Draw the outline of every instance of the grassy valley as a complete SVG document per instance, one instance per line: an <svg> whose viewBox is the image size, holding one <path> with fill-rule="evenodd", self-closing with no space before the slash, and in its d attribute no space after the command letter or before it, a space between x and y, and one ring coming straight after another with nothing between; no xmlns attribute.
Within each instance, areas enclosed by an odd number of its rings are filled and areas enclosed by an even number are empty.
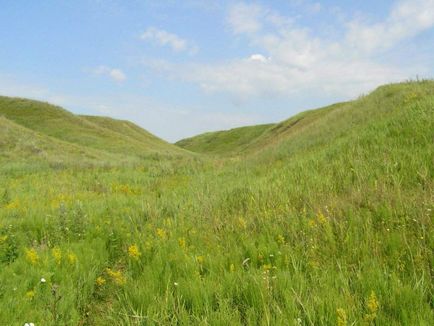
<svg viewBox="0 0 434 326"><path fill-rule="evenodd" d="M2 97L0 103L0 307L0 324L77 325L432 325L434 321L434 233L434 81L386 85L356 100L302 113L280 123L247 127L200 135L170 145L129 122L100 117L78 116L45 103Z"/></svg>

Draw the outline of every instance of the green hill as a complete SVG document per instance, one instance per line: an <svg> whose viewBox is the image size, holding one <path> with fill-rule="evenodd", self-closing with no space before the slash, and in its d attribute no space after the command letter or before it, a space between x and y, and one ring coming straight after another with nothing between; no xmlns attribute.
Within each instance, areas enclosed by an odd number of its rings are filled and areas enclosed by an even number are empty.
<svg viewBox="0 0 434 326"><path fill-rule="evenodd" d="M225 156L250 153L267 147L277 143L305 128L306 126L323 117L328 113L344 105L344 103L329 106L325 108L303 112L291 118L279 123L242 127L224 131L210 132L202 134L189 138L183 139L175 143L175 145L194 152L205 154L216 154Z"/></svg>
<svg viewBox="0 0 434 326"><path fill-rule="evenodd" d="M251 126L224 131L211 132L178 141L176 145L191 151L206 154L217 154L225 156L232 156L242 154L257 154L264 150L294 148L302 143L306 147L316 144L325 144L326 140L333 141L351 133L355 133L357 129L361 132L370 124L379 123L385 119L396 118L400 112L399 107L405 103L422 99L426 100L433 92L434 82L426 81L421 83L405 83L382 86L369 95L354 101L336 104L323 108L304 112L277 124ZM376 137L375 133L369 136Z"/></svg>
<svg viewBox="0 0 434 326"><path fill-rule="evenodd" d="M258 138L261 136L274 126L273 124L266 124L264 125L250 126L231 129L232 130L205 133L191 138L184 139L174 144L176 145L193 152L208 154L233 154L242 151Z"/></svg>
<svg viewBox="0 0 434 326"><path fill-rule="evenodd" d="M82 151L94 150L95 154L103 152L132 157L146 157L155 153L167 155L180 154L184 152L177 147L163 141L137 126L131 123L107 118L97 117L83 117L75 115L59 107L44 103L25 99L4 97L0 97L0 115L14 123L45 136L82 147Z"/></svg>
<svg viewBox="0 0 434 326"><path fill-rule="evenodd" d="M0 162L5 163L17 164L29 162L42 164L46 163L54 165L73 163L88 164L95 164L105 162L121 161L121 159L110 153L80 146L59 140L36 132L19 125L3 117L0 117Z"/></svg>
<svg viewBox="0 0 434 326"><path fill-rule="evenodd" d="M124 120L118 120L111 118L107 117L95 116L83 116L85 115L79 117L84 119L100 127L111 131L121 135L133 140L138 141L142 144L150 148L156 149L160 149L169 148L168 143L136 125L128 121ZM176 149L172 146L170 146L172 151Z"/></svg>

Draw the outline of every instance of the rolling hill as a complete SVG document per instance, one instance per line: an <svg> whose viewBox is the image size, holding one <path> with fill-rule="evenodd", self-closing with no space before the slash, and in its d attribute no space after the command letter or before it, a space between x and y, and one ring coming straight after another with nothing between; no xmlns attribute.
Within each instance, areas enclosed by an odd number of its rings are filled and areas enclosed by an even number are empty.
<svg viewBox="0 0 434 326"><path fill-rule="evenodd" d="M251 126L236 128L226 131L209 132L194 137L181 140L174 144L178 146L190 151L205 154L225 154L236 153L242 151L258 138L261 136L274 126L273 124L265 124L263 125Z"/></svg>
<svg viewBox="0 0 434 326"><path fill-rule="evenodd" d="M278 124L251 126L224 131L211 132L178 141L175 145L197 153L227 156L233 156L251 154L257 154L263 151L270 151L287 150L293 153L298 152L300 146L307 148L316 144L324 145L328 142L335 142L349 136L355 136L358 131L362 133L372 125L384 123L384 121L398 119L408 112L403 107L420 101L429 102L434 92L434 82L429 81L418 83L402 83L382 86L370 94L354 101L339 103L324 108L303 112ZM396 127L410 128L403 123ZM434 110L428 110L427 115Z"/></svg>
<svg viewBox="0 0 434 326"><path fill-rule="evenodd" d="M109 161L115 159L115 155L105 152L73 144L59 140L55 138L49 137L21 126L3 117L0 117L0 161L5 161L17 163L29 161L36 162L60 163L73 162L78 162L83 159L88 162Z"/></svg>
<svg viewBox="0 0 434 326"><path fill-rule="evenodd" d="M77 116L59 107L42 102L18 98L0 97L0 116L3 124L8 125L8 130L21 130L17 132L8 132L7 143L17 145L33 138L35 143L44 144L43 148L47 149L45 153L57 153L57 157L67 157L72 161L79 157L97 159L104 161L108 159L112 161L123 160L127 157L134 158L144 158L154 154L169 155L185 155L186 152L162 140L130 122L101 117ZM27 152L16 149L15 152ZM3 151L3 156L10 155ZM42 158L44 154L37 157ZM45 152L41 149L40 153Z"/></svg>

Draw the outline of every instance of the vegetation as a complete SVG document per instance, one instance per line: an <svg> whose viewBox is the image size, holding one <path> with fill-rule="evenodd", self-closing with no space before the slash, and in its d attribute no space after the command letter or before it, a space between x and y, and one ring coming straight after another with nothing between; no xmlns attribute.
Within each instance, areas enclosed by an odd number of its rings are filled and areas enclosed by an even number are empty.
<svg viewBox="0 0 434 326"><path fill-rule="evenodd" d="M237 128L226 131L210 132L190 138L184 139L176 143L176 145L194 152L206 154L235 154L239 153L249 146L254 141L275 125L271 124L266 124L264 125L260 125Z"/></svg>
<svg viewBox="0 0 434 326"><path fill-rule="evenodd" d="M425 81L384 86L358 100L304 113L274 126L251 127L211 136L203 136L179 144L193 143L198 152L212 154L216 157L193 154L160 141L153 147L134 133L125 131L129 126L109 119L78 117L63 112L72 122L65 123L65 132L55 123L32 116L32 110L16 112L27 105L16 107L13 100L2 98L0 125L0 324L75 325L434 325L434 254L434 82ZM133 142L128 144L111 138L112 132L136 139L140 146ZM65 156L64 165L51 165L54 155ZM42 157L27 147L30 142L44 153ZM82 135L100 135L95 144Z"/></svg>
<svg viewBox="0 0 434 326"><path fill-rule="evenodd" d="M119 156L124 155L139 157L147 156L151 152L158 153L165 153L182 152L178 148L163 141L131 123L107 118L90 117L86 117L77 116L61 108L45 103L16 98L0 97L0 115L9 120L17 124L55 139L75 144L84 147L117 154Z"/></svg>

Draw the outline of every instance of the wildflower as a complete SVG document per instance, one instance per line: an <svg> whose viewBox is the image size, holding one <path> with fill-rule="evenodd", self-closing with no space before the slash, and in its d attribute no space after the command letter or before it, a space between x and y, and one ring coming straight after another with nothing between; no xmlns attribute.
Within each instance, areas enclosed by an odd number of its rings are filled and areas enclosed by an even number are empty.
<svg viewBox="0 0 434 326"><path fill-rule="evenodd" d="M70 252L67 257L68 261L71 265L74 265L77 261L77 257L74 253Z"/></svg>
<svg viewBox="0 0 434 326"><path fill-rule="evenodd" d="M238 220L238 221L240 228L245 229L247 228L247 223L245 219L241 217Z"/></svg>
<svg viewBox="0 0 434 326"><path fill-rule="evenodd" d="M27 299L32 300L35 296L35 291L33 290L29 290L31 291L27 291L25 296L26 296Z"/></svg>
<svg viewBox="0 0 434 326"><path fill-rule="evenodd" d="M235 270L235 266L236 265L232 264L230 266L230 272L234 272Z"/></svg>
<svg viewBox="0 0 434 326"><path fill-rule="evenodd" d="M45 278L41 278L40 281L40 283L46 283L46 279Z"/></svg>
<svg viewBox="0 0 434 326"><path fill-rule="evenodd" d="M14 209L19 208L20 204L19 200L17 199L16 199L5 206L6 209Z"/></svg>
<svg viewBox="0 0 434 326"><path fill-rule="evenodd" d="M276 238L277 243L281 245L283 245L285 243L285 239L283 235L278 235Z"/></svg>
<svg viewBox="0 0 434 326"><path fill-rule="evenodd" d="M106 282L106 281L103 277L99 276L96 280L96 284L99 286L103 286Z"/></svg>
<svg viewBox="0 0 434 326"><path fill-rule="evenodd" d="M187 248L186 247L186 242L185 238L179 238L178 241L179 246L183 249Z"/></svg>
<svg viewBox="0 0 434 326"><path fill-rule="evenodd" d="M337 318L337 325L340 326L346 326L347 324L347 316L345 310L341 308L339 308L336 310Z"/></svg>
<svg viewBox="0 0 434 326"><path fill-rule="evenodd" d="M25 323L24 326L35 326L35 324L31 322L29 323Z"/></svg>
<svg viewBox="0 0 434 326"><path fill-rule="evenodd" d="M319 212L317 216L317 218L320 224L325 224L329 221L327 219L322 212Z"/></svg>
<svg viewBox="0 0 434 326"><path fill-rule="evenodd" d="M175 282L174 281L174 285L175 287L179 286L179 283Z"/></svg>
<svg viewBox="0 0 434 326"><path fill-rule="evenodd" d="M378 310L379 308L379 304L378 300L374 291L372 291L367 301L367 306L368 312L365 316L365 318L364 318L367 323L371 323L372 322L376 319Z"/></svg>
<svg viewBox="0 0 434 326"><path fill-rule="evenodd" d="M126 279L124 275L123 275L121 271L115 271L109 268L107 268L106 271L107 273L111 278L115 284L119 285L123 285L126 283Z"/></svg>
<svg viewBox="0 0 434 326"><path fill-rule="evenodd" d="M202 265L204 262L204 256L197 256L196 259L197 262Z"/></svg>
<svg viewBox="0 0 434 326"><path fill-rule="evenodd" d="M39 258L38 254L34 248L30 248L32 249L26 249L26 259L33 265L37 264L39 260Z"/></svg>
<svg viewBox="0 0 434 326"><path fill-rule="evenodd" d="M308 225L309 227L314 228L316 225L316 223L314 219L312 219L308 221Z"/></svg>
<svg viewBox="0 0 434 326"><path fill-rule="evenodd" d="M263 267L264 271L268 271L271 270L272 266L271 264L264 264Z"/></svg>
<svg viewBox="0 0 434 326"><path fill-rule="evenodd" d="M137 246L137 245L133 244L135 245L130 245L128 248L128 253L129 257L134 258L132 259L138 260L140 258L141 254Z"/></svg>
<svg viewBox="0 0 434 326"><path fill-rule="evenodd" d="M157 228L156 231L157 236L162 239L165 239L167 236L167 234L165 230L160 228Z"/></svg>
<svg viewBox="0 0 434 326"><path fill-rule="evenodd" d="M367 303L368 308L371 313L377 313L379 307L379 303L375 293L376 292L372 291Z"/></svg>
<svg viewBox="0 0 434 326"><path fill-rule="evenodd" d="M55 260L56 264L59 265L60 265L62 258L62 253L60 249L58 248L53 248L52 251L52 255Z"/></svg>

